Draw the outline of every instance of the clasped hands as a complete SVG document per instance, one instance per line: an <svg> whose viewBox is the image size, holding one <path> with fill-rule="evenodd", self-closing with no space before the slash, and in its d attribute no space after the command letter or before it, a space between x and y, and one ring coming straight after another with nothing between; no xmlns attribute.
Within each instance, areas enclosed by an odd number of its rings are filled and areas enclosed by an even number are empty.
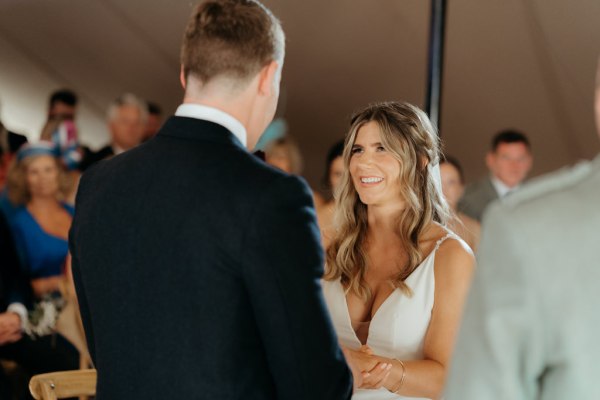
<svg viewBox="0 0 600 400"><path fill-rule="evenodd" d="M349 364L353 372L356 387L364 389L378 389L384 386L385 381L389 376L392 369L392 365L391 361L374 355L372 350L368 345L363 345L357 350L343 348L344 353Z"/></svg>

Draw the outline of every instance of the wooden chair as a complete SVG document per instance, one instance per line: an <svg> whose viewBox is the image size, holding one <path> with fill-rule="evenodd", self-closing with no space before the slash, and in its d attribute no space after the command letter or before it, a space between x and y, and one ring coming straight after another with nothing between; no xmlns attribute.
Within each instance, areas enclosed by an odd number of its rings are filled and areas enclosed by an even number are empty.
<svg viewBox="0 0 600 400"><path fill-rule="evenodd" d="M90 369L86 370L78 370L58 372L35 375L30 379L29 388L32 395L36 400L54 400L73 397L84 396L94 396L96 391L97 374L95 369Z"/></svg>

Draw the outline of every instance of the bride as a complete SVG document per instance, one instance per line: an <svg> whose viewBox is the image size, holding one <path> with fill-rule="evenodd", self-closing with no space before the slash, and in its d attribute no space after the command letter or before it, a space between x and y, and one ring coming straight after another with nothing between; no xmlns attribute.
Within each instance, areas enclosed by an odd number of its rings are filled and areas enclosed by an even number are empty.
<svg viewBox="0 0 600 400"><path fill-rule="evenodd" d="M363 382L352 399L440 398L451 354L474 264L473 256L467 245L457 236L444 227L447 209L433 173L436 169L439 156L438 140L433 127L423 111L407 103L388 102L371 105L354 116L345 142L344 155L345 172L336 192L336 233L328 250L323 287L326 301L340 341L352 363L362 371Z"/></svg>

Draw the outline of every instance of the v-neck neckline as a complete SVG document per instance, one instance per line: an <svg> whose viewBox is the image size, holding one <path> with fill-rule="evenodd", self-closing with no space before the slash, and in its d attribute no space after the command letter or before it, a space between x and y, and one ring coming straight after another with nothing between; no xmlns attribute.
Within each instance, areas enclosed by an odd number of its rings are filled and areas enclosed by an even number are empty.
<svg viewBox="0 0 600 400"><path fill-rule="evenodd" d="M346 323L353 335L353 340L355 340L359 347L363 345L356 333L353 327L345 291L339 279L337 283L342 295ZM397 292L401 292L399 288L395 288L385 299L380 305L372 316L369 324L367 337L364 345L368 345L374 323L381 310ZM408 281L429 259L433 257L443 242L453 235L449 232L437 241L432 251L427 256L411 273L404 281Z"/></svg>
<svg viewBox="0 0 600 400"><path fill-rule="evenodd" d="M361 346L363 345L353 327L347 300L345 292L341 282L338 282L339 288L342 292L343 304L345 312L345 317L347 325L350 329L353 335L353 339ZM365 345L368 345L369 339L371 336L371 330L373 325L377 318L380 313L380 311L389 301L396 293L400 291L398 288L395 288L385 299L377 309L377 310L372 316L369 322L369 326L367 330L367 336L365 341Z"/></svg>
<svg viewBox="0 0 600 400"><path fill-rule="evenodd" d="M49 232L44 229L41 224L37 221L35 217L27 207L25 207L26 212L29 217L35 225L39 230L41 232L45 235L64 242L64 241L68 241L68 234L66 238ZM65 204L61 203L61 206L67 213L72 218L70 211Z"/></svg>

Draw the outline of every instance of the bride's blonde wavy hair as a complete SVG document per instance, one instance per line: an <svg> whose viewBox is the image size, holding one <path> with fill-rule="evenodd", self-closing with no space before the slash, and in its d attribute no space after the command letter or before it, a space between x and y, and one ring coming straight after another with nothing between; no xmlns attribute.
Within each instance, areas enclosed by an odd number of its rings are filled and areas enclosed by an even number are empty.
<svg viewBox="0 0 600 400"><path fill-rule="evenodd" d="M445 225L449 215L449 208L438 190L430 172L431 166L438 164L440 155L439 142L435 129L424 112L411 104L395 102L384 102L370 105L352 117L350 129L345 139L343 155L345 170L334 196L336 205L334 217L335 235L326 255L326 265L325 280L333 280L340 279L345 288L365 300L372 296L364 278L369 263L364 248L368 225L367 214L367 206L360 201L349 171L350 160L353 146L360 128L370 121L376 122L379 127L382 146L399 162L400 168L399 180L402 188L402 198L398 200L406 204L397 217L396 232L401 241L408 256L408 262L391 282L409 296L411 291L404 281L422 261L422 256L419 250L419 241L424 230L430 222L435 221Z"/></svg>

